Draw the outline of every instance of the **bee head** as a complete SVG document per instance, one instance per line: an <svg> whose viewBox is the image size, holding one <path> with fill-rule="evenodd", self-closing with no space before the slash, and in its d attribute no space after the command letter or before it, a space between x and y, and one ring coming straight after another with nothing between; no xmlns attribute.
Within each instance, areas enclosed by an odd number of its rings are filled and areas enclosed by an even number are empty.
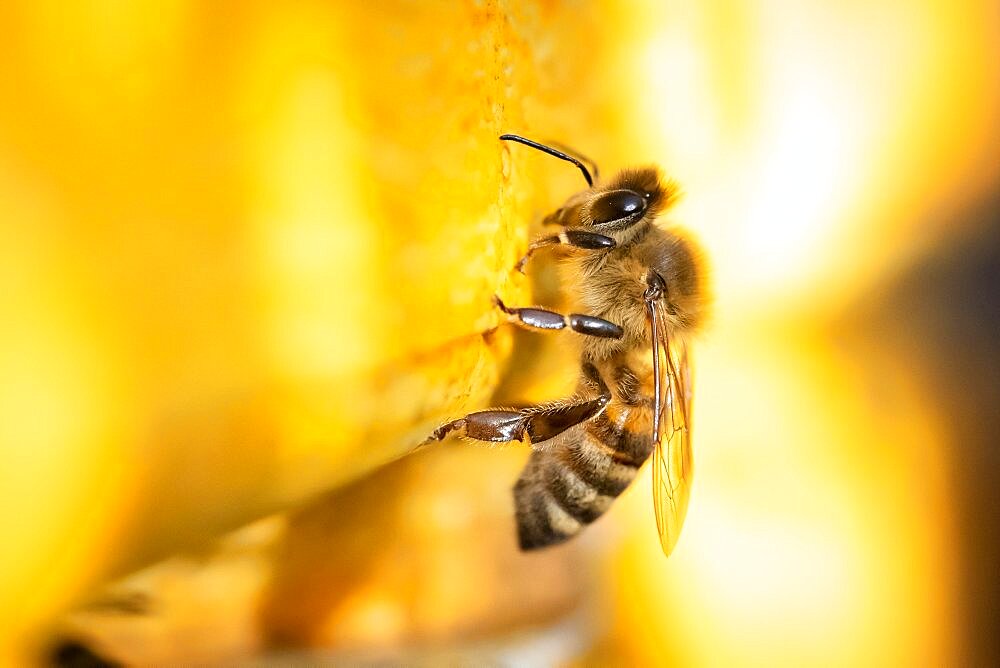
<svg viewBox="0 0 1000 668"><path fill-rule="evenodd" d="M597 232L610 233L626 230L644 219L652 219L659 211L668 206L677 198L677 186L672 182L663 180L658 170L653 167L622 171L604 187L599 186L592 191L591 197L581 209L582 218L590 223Z"/></svg>

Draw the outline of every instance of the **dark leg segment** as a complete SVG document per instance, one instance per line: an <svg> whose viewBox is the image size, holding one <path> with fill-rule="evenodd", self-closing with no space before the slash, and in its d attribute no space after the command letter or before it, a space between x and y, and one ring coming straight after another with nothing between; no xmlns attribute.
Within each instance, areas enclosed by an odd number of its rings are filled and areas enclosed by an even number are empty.
<svg viewBox="0 0 1000 668"><path fill-rule="evenodd" d="M587 250L606 250L616 247L616 242L610 237L586 230L572 229L566 229L556 235L547 236L537 240L530 245L527 252L516 265L516 269L523 273L526 264L533 253L540 248L556 245L566 245L576 248Z"/></svg>
<svg viewBox="0 0 1000 668"><path fill-rule="evenodd" d="M586 335L604 338L620 339L623 335L623 331L620 326L605 320L596 317L578 314L571 314L569 317L569 324L573 331Z"/></svg>
<svg viewBox="0 0 1000 668"><path fill-rule="evenodd" d="M571 314L567 316L548 310L536 308L509 308L497 297L495 297L496 305L510 317L511 322L533 330L560 330L567 327L580 334L604 338L620 339L624 333L621 327L609 321L597 317L579 314Z"/></svg>
<svg viewBox="0 0 1000 668"><path fill-rule="evenodd" d="M557 403L553 405L530 407L519 411L499 409L476 412L445 424L433 432L423 444L442 440L452 432L456 431L470 439L496 443L521 442L527 437L532 444L543 442L574 426L592 418L603 410L611 396L606 393L594 399L569 403Z"/></svg>

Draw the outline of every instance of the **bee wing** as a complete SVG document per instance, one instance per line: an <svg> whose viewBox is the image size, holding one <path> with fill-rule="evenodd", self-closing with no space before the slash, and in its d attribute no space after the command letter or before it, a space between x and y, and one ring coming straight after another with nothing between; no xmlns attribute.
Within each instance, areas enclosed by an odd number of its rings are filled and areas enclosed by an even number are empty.
<svg viewBox="0 0 1000 668"><path fill-rule="evenodd" d="M669 337L663 323L662 305L652 308L654 371L657 375L654 426L655 445L652 457L653 494L655 515L662 548L666 556L670 555L678 539L687 511L693 472L691 444L691 371L686 344L681 337Z"/></svg>

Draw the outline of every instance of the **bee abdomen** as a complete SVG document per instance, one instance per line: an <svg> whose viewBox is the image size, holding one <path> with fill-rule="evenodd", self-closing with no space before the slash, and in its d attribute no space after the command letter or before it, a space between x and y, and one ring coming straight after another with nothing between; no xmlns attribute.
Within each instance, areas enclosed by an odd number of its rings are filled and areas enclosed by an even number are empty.
<svg viewBox="0 0 1000 668"><path fill-rule="evenodd" d="M523 550L535 549L563 542L576 535L583 527L597 519L608 509L615 498L624 491L635 477L644 460L621 448L627 435L608 429L601 429L600 417L586 425L573 429L555 448L533 452L514 489L515 504L520 545Z"/></svg>
<svg viewBox="0 0 1000 668"><path fill-rule="evenodd" d="M548 491L545 480L538 475L528 476L527 469L515 486L514 491L519 543L522 550L530 550L564 542L579 532L583 524L562 507Z"/></svg>

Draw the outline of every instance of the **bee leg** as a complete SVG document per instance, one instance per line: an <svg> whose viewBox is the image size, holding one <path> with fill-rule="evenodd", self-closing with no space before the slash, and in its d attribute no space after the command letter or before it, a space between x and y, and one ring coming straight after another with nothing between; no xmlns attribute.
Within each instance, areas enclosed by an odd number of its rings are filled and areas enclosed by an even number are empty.
<svg viewBox="0 0 1000 668"><path fill-rule="evenodd" d="M585 230L567 228L558 234L540 238L531 244L526 253L519 261L515 267L517 271L524 273L524 267L533 253L540 248L556 245L567 245L571 247L587 250L607 250L616 247L615 240L607 236Z"/></svg>
<svg viewBox="0 0 1000 668"><path fill-rule="evenodd" d="M547 405L530 407L520 410L496 409L475 412L443 425L433 432L421 445L426 445L435 441L441 441L454 431L467 438L490 443L502 443L523 442L526 438L533 445L550 439L566 430L599 414L611 398L610 392L593 399L587 400L566 400Z"/></svg>
<svg viewBox="0 0 1000 668"><path fill-rule="evenodd" d="M541 221L543 225L553 225L565 227L568 223L567 217L568 211L565 207L560 207L559 209L549 214Z"/></svg>
<svg viewBox="0 0 1000 668"><path fill-rule="evenodd" d="M503 312L509 316L509 321L530 330L541 331L561 330L567 327L580 334L604 338L620 339L624 333L621 327L616 324L598 317L580 314L572 314L566 315L539 308L510 308L505 305L500 298L495 296L495 303Z"/></svg>

